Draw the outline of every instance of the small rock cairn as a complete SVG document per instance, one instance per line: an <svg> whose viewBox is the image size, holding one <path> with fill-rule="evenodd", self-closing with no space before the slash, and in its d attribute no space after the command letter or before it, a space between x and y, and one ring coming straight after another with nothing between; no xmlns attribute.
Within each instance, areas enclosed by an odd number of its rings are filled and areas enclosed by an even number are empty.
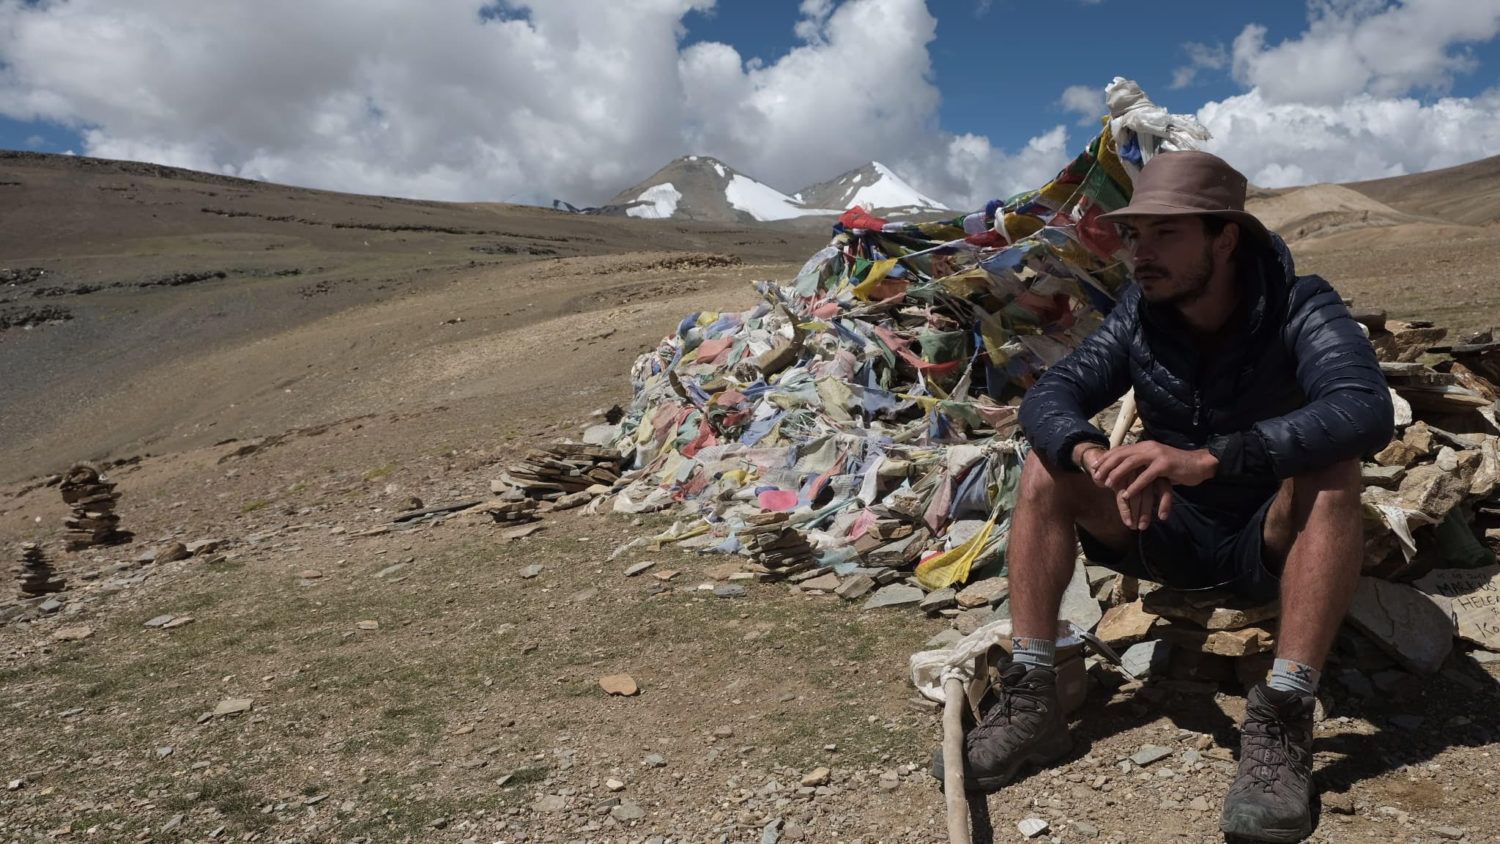
<svg viewBox="0 0 1500 844"><path fill-rule="evenodd" d="M21 545L22 555L20 562L12 568L12 573L17 579L21 598L32 598L62 591L65 587L65 580L57 574L46 557L41 546L34 542L26 542Z"/></svg>
<svg viewBox="0 0 1500 844"><path fill-rule="evenodd" d="M80 462L69 469L59 485L64 502L71 506L73 512L64 525L69 529L65 547L70 551L82 550L93 546L121 544L133 538L132 534L118 529L119 516L113 511L120 494L115 491L115 484L106 479L94 465Z"/></svg>

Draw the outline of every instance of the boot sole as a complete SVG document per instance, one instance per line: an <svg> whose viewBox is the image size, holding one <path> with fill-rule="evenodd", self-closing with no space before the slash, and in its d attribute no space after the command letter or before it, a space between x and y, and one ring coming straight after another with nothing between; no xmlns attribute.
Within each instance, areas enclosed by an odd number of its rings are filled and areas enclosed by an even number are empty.
<svg viewBox="0 0 1500 844"><path fill-rule="evenodd" d="M1220 829L1230 844L1296 844L1306 839L1313 832L1313 825L1310 823L1303 827L1291 828L1265 828L1248 831L1232 829L1221 823Z"/></svg>

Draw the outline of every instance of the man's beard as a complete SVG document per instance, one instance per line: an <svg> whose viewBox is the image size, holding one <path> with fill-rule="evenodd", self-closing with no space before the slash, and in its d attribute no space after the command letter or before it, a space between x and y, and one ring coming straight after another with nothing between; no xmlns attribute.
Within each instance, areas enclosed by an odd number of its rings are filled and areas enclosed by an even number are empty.
<svg viewBox="0 0 1500 844"><path fill-rule="evenodd" d="M1183 284L1173 290L1158 290L1152 295L1146 298L1154 304L1174 306L1180 308L1198 300L1206 294L1213 272L1213 258L1211 245L1205 244L1200 261L1180 275ZM1137 265L1136 274L1146 271L1157 275L1158 279L1165 280L1165 269L1155 265Z"/></svg>

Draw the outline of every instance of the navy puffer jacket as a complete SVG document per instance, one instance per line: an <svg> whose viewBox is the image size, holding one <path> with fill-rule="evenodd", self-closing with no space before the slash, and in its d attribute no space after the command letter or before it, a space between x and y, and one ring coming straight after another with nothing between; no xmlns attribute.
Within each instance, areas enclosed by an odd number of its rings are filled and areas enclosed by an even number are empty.
<svg viewBox="0 0 1500 844"><path fill-rule="evenodd" d="M1262 249L1251 265L1259 269L1241 280L1241 303L1230 324L1237 333L1212 360L1201 357L1176 309L1148 304L1132 283L1105 321L1072 353L1049 369L1024 396L1019 419L1032 446L1053 465L1074 470L1070 452L1082 440L1108 444L1108 438L1088 420L1133 387L1146 438L1182 449L1211 448L1221 462L1215 481L1188 495L1207 504L1230 503L1237 487L1264 493L1274 489L1280 480L1379 450L1393 435L1393 405L1371 344L1329 283L1317 276L1295 276L1292 257L1280 238L1273 235L1271 249Z"/></svg>

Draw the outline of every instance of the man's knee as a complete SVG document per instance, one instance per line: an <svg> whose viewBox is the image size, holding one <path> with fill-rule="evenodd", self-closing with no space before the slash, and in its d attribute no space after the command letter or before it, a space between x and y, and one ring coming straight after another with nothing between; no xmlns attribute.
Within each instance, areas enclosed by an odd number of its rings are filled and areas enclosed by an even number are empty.
<svg viewBox="0 0 1500 844"><path fill-rule="evenodd" d="M1314 509L1358 507L1363 487L1361 480L1361 462L1357 459L1348 459L1323 468L1302 473L1291 478L1292 498L1302 508Z"/></svg>
<svg viewBox="0 0 1500 844"><path fill-rule="evenodd" d="M1351 459L1297 475L1284 481L1276 499L1268 513L1263 536L1272 551L1285 553L1297 533L1312 522L1330 517L1358 518L1362 489L1359 459Z"/></svg>
<svg viewBox="0 0 1500 844"><path fill-rule="evenodd" d="M1042 459L1036 451L1030 451L1023 464L1021 477L1018 486L1018 501L1054 498L1068 483L1061 470L1053 468Z"/></svg>

